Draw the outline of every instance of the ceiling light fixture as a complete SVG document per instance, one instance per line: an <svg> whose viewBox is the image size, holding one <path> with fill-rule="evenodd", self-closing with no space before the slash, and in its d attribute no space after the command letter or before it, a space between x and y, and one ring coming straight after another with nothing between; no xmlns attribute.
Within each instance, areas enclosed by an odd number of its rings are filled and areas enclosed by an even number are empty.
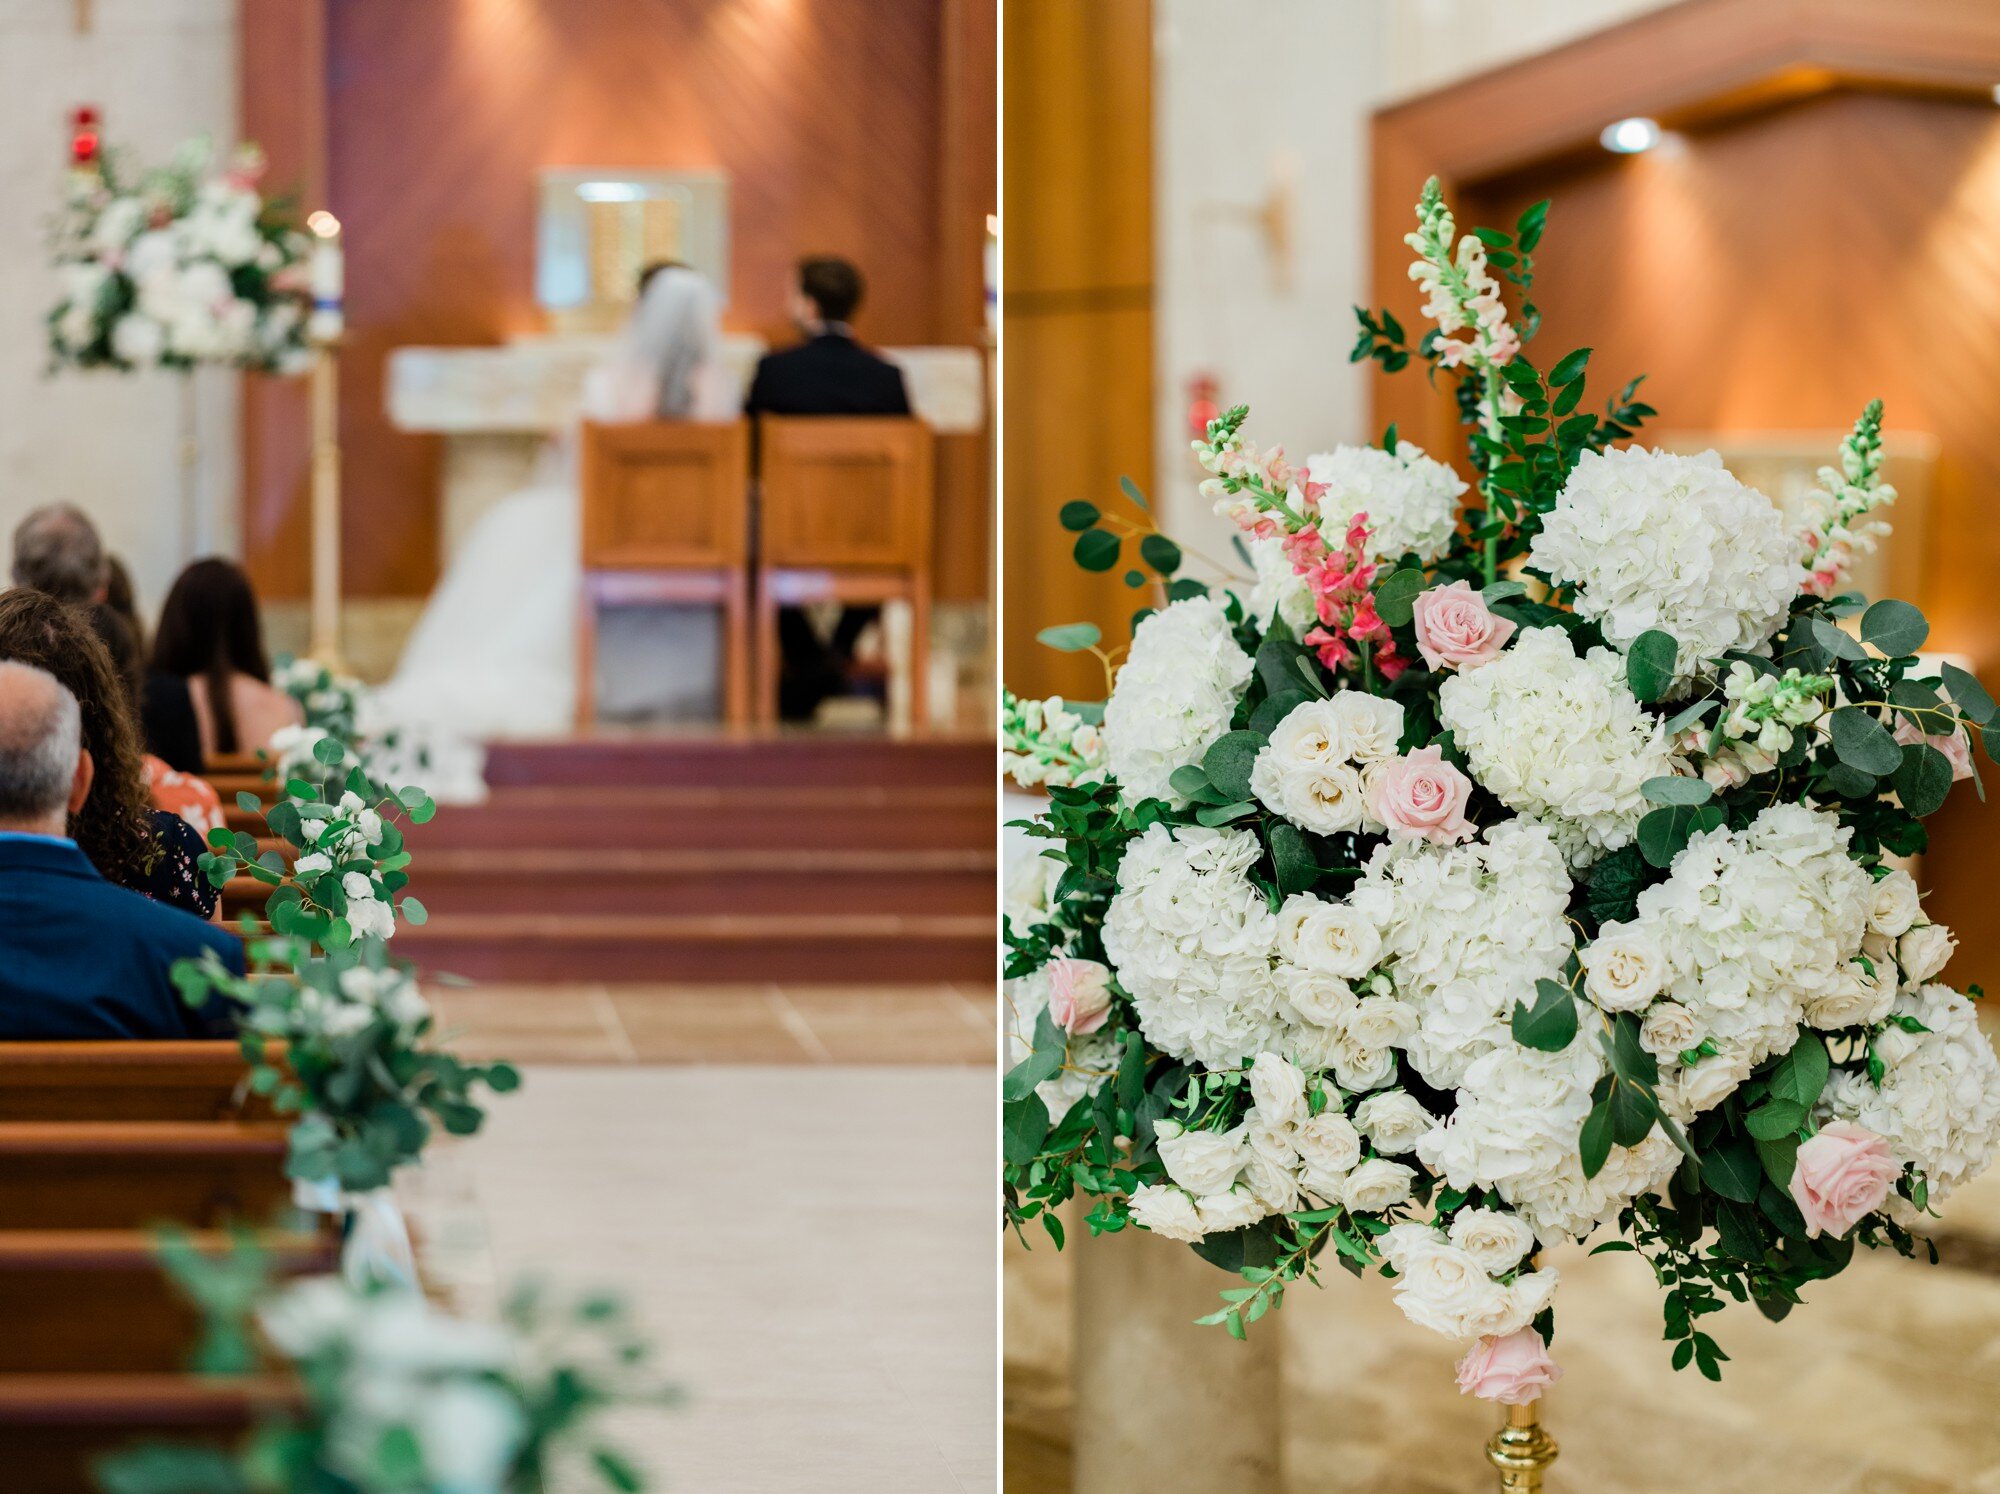
<svg viewBox="0 0 2000 1494"><path fill-rule="evenodd" d="M1629 117L1615 122L1601 131L1600 142L1606 150L1620 154L1638 154L1654 148L1662 140L1662 130L1657 121L1646 117Z"/></svg>

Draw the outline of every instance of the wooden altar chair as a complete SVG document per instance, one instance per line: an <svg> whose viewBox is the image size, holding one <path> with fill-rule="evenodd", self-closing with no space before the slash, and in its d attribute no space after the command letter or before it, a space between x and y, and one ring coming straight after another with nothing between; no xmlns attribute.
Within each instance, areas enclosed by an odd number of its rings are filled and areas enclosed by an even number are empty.
<svg viewBox="0 0 2000 1494"><path fill-rule="evenodd" d="M762 417L759 423L759 464L756 711L760 726L776 724L781 666L777 619L781 608L823 601L865 606L901 600L911 608L905 690L910 722L924 723L930 615L934 494L934 436L924 421L906 417Z"/></svg>
<svg viewBox="0 0 2000 1494"><path fill-rule="evenodd" d="M581 461L583 592L578 640L578 725L589 726L595 717L596 618L599 608L609 605L707 603L719 606L723 619L721 672L723 720L735 726L750 719L749 428L745 421L726 425L677 422L608 425L587 422L582 426Z"/></svg>

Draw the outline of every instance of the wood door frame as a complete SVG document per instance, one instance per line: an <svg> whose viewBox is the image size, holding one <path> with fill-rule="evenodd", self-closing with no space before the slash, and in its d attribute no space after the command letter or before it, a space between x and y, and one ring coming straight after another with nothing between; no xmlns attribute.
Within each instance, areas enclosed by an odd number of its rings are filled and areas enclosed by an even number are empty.
<svg viewBox="0 0 2000 1494"><path fill-rule="evenodd" d="M1475 193L1482 184L1601 150L1597 133L1615 119L1636 115L1654 118L1670 130L1693 133L1842 89L1961 99L1989 99L2000 80L2000 5L1980 0L1682 0L1544 52L1454 82L1376 111L1371 122L1369 282L1372 305L1400 311L1411 298L1404 235L1422 182L1435 174L1450 201ZM1455 449L1458 420L1450 393L1410 378L1387 376L1377 367L1370 380L1372 420L1377 429L1395 420L1403 433L1433 452Z"/></svg>

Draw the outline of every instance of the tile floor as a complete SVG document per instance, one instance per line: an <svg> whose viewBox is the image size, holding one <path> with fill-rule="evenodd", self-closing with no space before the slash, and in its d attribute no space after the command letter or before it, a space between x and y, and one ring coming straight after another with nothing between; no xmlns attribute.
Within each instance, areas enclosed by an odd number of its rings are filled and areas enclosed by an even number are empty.
<svg viewBox="0 0 2000 1494"><path fill-rule="evenodd" d="M686 1392L682 1407L624 1413L615 1427L620 1442L678 1494L995 1494L997 1315L991 1160L994 1154L993 993L969 988L583 988L444 990L439 1000L461 1053L507 1055L525 1066L522 1091L495 1107L481 1136L441 1148L405 1194L435 1280L469 1311L487 1310L500 1287L529 1272L580 1286L621 1286L662 1350L664 1374ZM596 1488L582 1477L552 1483L550 1494Z"/></svg>
<svg viewBox="0 0 2000 1494"><path fill-rule="evenodd" d="M554 985L484 985L434 988L430 993L453 1049L472 1059L507 1058L528 1063L667 1064L738 1063L928 1064L989 1065L995 1063L997 1010L994 989L967 984L855 985Z"/></svg>

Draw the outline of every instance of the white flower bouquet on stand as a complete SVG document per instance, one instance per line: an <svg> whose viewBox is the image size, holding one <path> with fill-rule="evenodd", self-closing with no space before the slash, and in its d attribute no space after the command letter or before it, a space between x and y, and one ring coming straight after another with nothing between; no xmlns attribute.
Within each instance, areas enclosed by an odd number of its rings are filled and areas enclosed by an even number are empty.
<svg viewBox="0 0 2000 1494"><path fill-rule="evenodd" d="M255 147L243 147L217 172L207 140L184 144L169 165L126 178L115 155L96 170L73 171L66 200L52 228L52 251L62 293L47 317L52 365L59 367L187 370L206 363L285 374L302 373L310 358L305 326L312 306L308 275L309 241L284 205L267 200L260 191L264 160Z"/></svg>
<svg viewBox="0 0 2000 1494"><path fill-rule="evenodd" d="M1388 1277L1407 1316L1464 1346L1461 1388L1521 1408L1553 1381L1555 1271L1537 1253L1598 1234L1646 1259L1662 1288L1671 1362L1717 1379L1726 1356L1703 1322L1733 1300L1781 1318L1863 1246L1923 1251L1922 1220L2000 1147L2000 1068L1964 996L1939 981L1953 938L1924 915L1908 858L1993 722L1995 702L1967 672L1918 657L1928 629L1916 607L1840 592L1839 566L1879 530L1880 405L1856 424L1805 534L1719 462L1623 445L1651 413L1628 383L1599 413L1582 410L1588 348L1539 368L1523 353L1538 318L1503 304L1501 277L1527 293L1547 207L1461 237L1433 182L1409 238L1431 328L1414 347L1390 312L1364 313L1355 356L1457 382L1473 482L1396 436L1294 464L1251 446L1233 409L1196 444L1206 494L1236 525L1256 584L1229 588L1181 576L1179 547L1148 532L1126 583L1155 589L1121 664L1092 624L1049 628L1045 643L1102 657L1110 687L1104 704L1010 702L1008 756L1050 799L1028 830L1051 845L1009 892L1014 1064L1004 1083L1007 1212L1063 1240L1054 1207L1082 1192L1093 1233L1148 1228L1241 1275L1207 1320L1238 1336L1325 1264ZM1135 524L1078 502L1063 511L1086 569L1112 571Z"/></svg>

